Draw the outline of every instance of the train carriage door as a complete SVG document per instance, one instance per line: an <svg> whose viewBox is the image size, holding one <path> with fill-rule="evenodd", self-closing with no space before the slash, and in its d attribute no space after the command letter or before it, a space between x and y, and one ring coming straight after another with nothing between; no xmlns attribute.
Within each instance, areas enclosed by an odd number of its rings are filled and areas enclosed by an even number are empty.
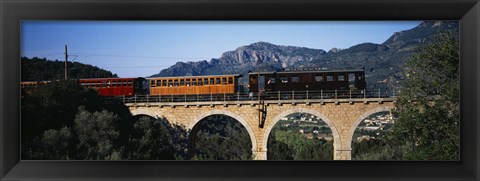
<svg viewBox="0 0 480 181"><path fill-rule="evenodd" d="M262 92L266 92L265 91L266 80L265 75L260 75L259 80L260 91Z"/></svg>
<svg viewBox="0 0 480 181"><path fill-rule="evenodd" d="M198 87L198 85L197 78L193 78L191 79L192 83L192 87L190 87L189 92L189 94L196 94Z"/></svg>
<svg viewBox="0 0 480 181"><path fill-rule="evenodd" d="M221 88L221 93L228 93L227 78L228 77L222 77L221 80L221 85L222 83Z"/></svg>
<svg viewBox="0 0 480 181"><path fill-rule="evenodd" d="M257 76L252 74L250 75L249 76L249 92L257 92L258 90L257 86L258 86L257 80Z"/></svg>
<svg viewBox="0 0 480 181"><path fill-rule="evenodd" d="M355 84L356 80L355 82L355 73L348 73L348 81L349 89L350 89L352 90L357 88Z"/></svg>
<svg viewBox="0 0 480 181"><path fill-rule="evenodd" d="M275 91L276 80L275 75L271 75L269 76L268 77L267 85L266 87L266 91L269 92Z"/></svg>
<svg viewBox="0 0 480 181"><path fill-rule="evenodd" d="M358 89L365 89L366 87L365 76L363 72L359 73L356 73L356 79L355 84Z"/></svg>
<svg viewBox="0 0 480 181"><path fill-rule="evenodd" d="M234 93L235 89L233 81L233 77L229 77L227 78L228 80L227 84L228 86L228 93Z"/></svg>
<svg viewBox="0 0 480 181"><path fill-rule="evenodd" d="M222 93L221 90L222 86L221 82L221 78L215 78L215 92L213 93L218 93L216 94L221 93Z"/></svg>

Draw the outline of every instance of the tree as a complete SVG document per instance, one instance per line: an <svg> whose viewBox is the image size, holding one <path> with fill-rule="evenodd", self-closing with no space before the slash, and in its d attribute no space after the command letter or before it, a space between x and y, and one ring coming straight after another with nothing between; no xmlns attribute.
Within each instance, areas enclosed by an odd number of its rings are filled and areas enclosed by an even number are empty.
<svg viewBox="0 0 480 181"><path fill-rule="evenodd" d="M112 155L115 155L115 159L119 153L114 153L119 151L114 150L114 143L118 137L120 133L115 129L115 125L114 123L118 121L119 117L110 112L103 110L105 111L91 113L85 110L84 107L80 107L78 112L75 118L75 126L74 124L75 131L78 137L77 152L77 159L92 160L98 160L113 159Z"/></svg>
<svg viewBox="0 0 480 181"><path fill-rule="evenodd" d="M198 160L247 160L252 159L252 144L247 130L236 120L230 117L222 115L213 115L204 119L198 126L198 130L191 133L192 134L196 134L191 136L195 141L194 146L194 153L191 159Z"/></svg>
<svg viewBox="0 0 480 181"><path fill-rule="evenodd" d="M142 116L134 125L133 132L130 137L128 147L129 147L129 151L127 159L132 160L170 160L175 159L174 154L173 141L165 124L160 120L155 120L151 118L146 116Z"/></svg>
<svg viewBox="0 0 480 181"><path fill-rule="evenodd" d="M400 144L408 144L412 146L406 154L406 159L419 160L459 160L460 131L459 126L460 122L459 117L459 90L460 86L459 77L459 48L458 37L453 33L442 33L431 42L420 48L417 54L407 61L404 70L404 78L394 113L398 119L395 123L394 128L395 137L399 139Z"/></svg>
<svg viewBox="0 0 480 181"><path fill-rule="evenodd" d="M45 85L40 85L34 89L28 94L22 94L21 103L22 118L21 122L22 130L22 159L43 159L43 156L39 157L36 156L44 155L44 149L40 149L44 145L48 145L48 143L42 143L43 138L45 135L47 130L52 130L46 134L51 136L54 135L53 131L59 131L65 127L72 131L75 117L79 106L84 106L88 110L98 110L103 104L103 100L96 91L78 85L75 81L67 80L63 80L59 81L54 81ZM59 155L58 159L62 159L66 157ZM74 146L76 144L69 144L70 146Z"/></svg>
<svg viewBox="0 0 480 181"><path fill-rule="evenodd" d="M32 57L34 58L21 57L21 65L22 81L45 81L52 80L50 81L60 80L64 78L64 61L60 61L56 60L54 61L48 60L45 58ZM68 71L68 77L72 79L89 78L96 78L119 77L115 74L112 74L112 72L105 70L99 68L91 65L74 62L67 62L69 70Z"/></svg>
<svg viewBox="0 0 480 181"><path fill-rule="evenodd" d="M29 158L33 158L45 160L52 160L61 159L65 160L69 159L70 149L71 143L73 136L69 128L65 127L57 130L51 129L47 130L40 136L33 140L33 146L27 151Z"/></svg>

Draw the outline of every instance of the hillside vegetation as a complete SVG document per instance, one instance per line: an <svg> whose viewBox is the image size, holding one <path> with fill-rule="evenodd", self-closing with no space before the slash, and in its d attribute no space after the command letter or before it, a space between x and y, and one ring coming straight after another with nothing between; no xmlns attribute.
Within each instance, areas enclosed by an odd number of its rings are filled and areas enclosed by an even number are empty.
<svg viewBox="0 0 480 181"><path fill-rule="evenodd" d="M21 57L21 81L47 81L64 79L65 73L64 74L65 66L64 61L57 61L59 60L52 61L45 58L41 58L35 57L31 58L25 57ZM119 77L116 75L109 71L101 69L95 66L80 63L76 62L67 62L68 72L68 77L72 79L89 78L102 78Z"/></svg>

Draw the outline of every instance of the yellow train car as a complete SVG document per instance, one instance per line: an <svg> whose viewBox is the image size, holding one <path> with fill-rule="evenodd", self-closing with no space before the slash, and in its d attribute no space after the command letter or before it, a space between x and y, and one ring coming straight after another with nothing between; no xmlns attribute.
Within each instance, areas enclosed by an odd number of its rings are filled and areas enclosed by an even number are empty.
<svg viewBox="0 0 480 181"><path fill-rule="evenodd" d="M199 76L193 76L171 77L164 77L146 78L150 83L150 95L154 96L157 95L196 95L219 94L231 94L235 93L240 90L239 82L240 74L234 74L230 75L221 75Z"/></svg>
<svg viewBox="0 0 480 181"><path fill-rule="evenodd" d="M26 93L31 93L33 89L35 89L37 86L42 85L48 84L51 81L25 81L27 82L22 82L20 83L21 87L21 90Z"/></svg>

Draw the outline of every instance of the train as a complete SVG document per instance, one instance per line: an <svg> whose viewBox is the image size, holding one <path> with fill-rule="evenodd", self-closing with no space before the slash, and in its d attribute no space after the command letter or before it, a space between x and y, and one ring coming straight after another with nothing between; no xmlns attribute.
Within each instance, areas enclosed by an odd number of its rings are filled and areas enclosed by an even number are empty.
<svg viewBox="0 0 480 181"><path fill-rule="evenodd" d="M132 78L104 78L78 79L77 81L80 85L97 90L101 96L112 97L119 96L128 97L138 95L163 96L194 95L232 95L240 93L262 93L273 92L296 91L331 91L335 90L360 92L366 89L365 73L364 69L340 70L298 69L286 69L281 71L261 72L248 72L248 81L246 89L241 82L242 74L215 75L195 76L160 77L142 78L144 77ZM22 82L20 86L24 89L35 87L39 84L45 84L49 81L44 81L40 82Z"/></svg>

